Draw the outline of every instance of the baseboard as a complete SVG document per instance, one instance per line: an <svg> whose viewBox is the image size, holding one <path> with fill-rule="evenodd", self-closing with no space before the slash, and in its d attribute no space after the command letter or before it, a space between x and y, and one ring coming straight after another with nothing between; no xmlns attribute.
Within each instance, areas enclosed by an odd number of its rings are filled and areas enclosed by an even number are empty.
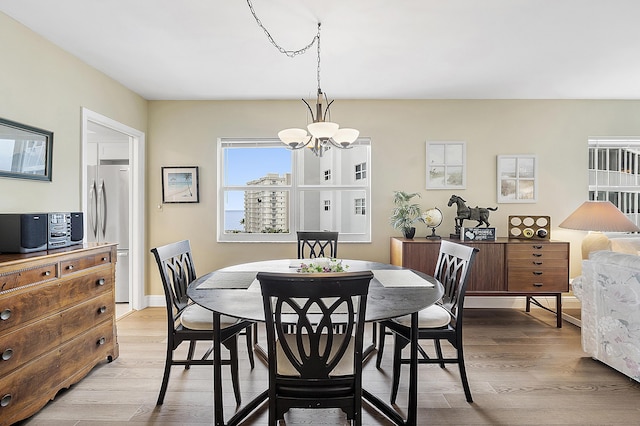
<svg viewBox="0 0 640 426"><path fill-rule="evenodd" d="M517 308L521 309L526 307L526 296L467 296L465 299L465 308ZM562 295L562 306L568 308L580 308L580 302L574 295ZM555 310L556 300L556 296L535 296L536 300L542 305Z"/></svg>
<svg viewBox="0 0 640 426"><path fill-rule="evenodd" d="M165 300L164 296L160 295L146 295L145 298L145 307L165 307Z"/></svg>

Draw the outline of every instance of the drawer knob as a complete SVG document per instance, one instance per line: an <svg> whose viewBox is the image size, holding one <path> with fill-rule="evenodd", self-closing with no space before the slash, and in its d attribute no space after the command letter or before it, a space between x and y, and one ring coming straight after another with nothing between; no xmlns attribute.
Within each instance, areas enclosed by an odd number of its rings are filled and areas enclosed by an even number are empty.
<svg viewBox="0 0 640 426"><path fill-rule="evenodd" d="M105 262L109 259L107 257L103 257L100 259L104 262Z"/></svg>
<svg viewBox="0 0 640 426"><path fill-rule="evenodd" d="M107 307L106 306L102 306L98 309L98 313L101 314L105 313L107 311Z"/></svg>
<svg viewBox="0 0 640 426"><path fill-rule="evenodd" d="M539 276L543 274L543 271L533 271L532 273L537 276Z"/></svg>
<svg viewBox="0 0 640 426"><path fill-rule="evenodd" d="M101 286L105 285L105 281L106 282L104 278L99 278L101 279L97 280L96 284L99 286Z"/></svg>
<svg viewBox="0 0 640 426"><path fill-rule="evenodd" d="M531 254L535 257L541 257L542 255L542 253L533 253Z"/></svg>
<svg viewBox="0 0 640 426"><path fill-rule="evenodd" d="M541 283L533 283L533 286L536 287L541 287L544 285Z"/></svg>
<svg viewBox="0 0 640 426"><path fill-rule="evenodd" d="M106 343L106 339L103 337L102 337L96 342L98 346L104 345Z"/></svg>
<svg viewBox="0 0 640 426"><path fill-rule="evenodd" d="M9 309L4 309L0 314L0 320L8 320L11 316L11 310Z"/></svg>
<svg viewBox="0 0 640 426"><path fill-rule="evenodd" d="M67 266L68 271L69 270L73 270L74 269L74 265L71 264Z"/></svg>
<svg viewBox="0 0 640 426"><path fill-rule="evenodd" d="M0 407L5 407L9 405L11 401L12 397L11 394L5 394L0 401Z"/></svg>
<svg viewBox="0 0 640 426"><path fill-rule="evenodd" d="M13 355L13 351L11 348L7 348L2 354L2 355L1 359L4 361L8 361Z"/></svg>
<svg viewBox="0 0 640 426"><path fill-rule="evenodd" d="M543 248L543 246L541 245L534 245L532 246L534 249L538 249L538 250Z"/></svg>
<svg viewBox="0 0 640 426"><path fill-rule="evenodd" d="M533 261L532 263L535 265L541 265L544 263L541 261Z"/></svg>
<svg viewBox="0 0 640 426"><path fill-rule="evenodd" d="M51 271L49 270L46 271L42 274L45 276L49 276L51 275Z"/></svg>

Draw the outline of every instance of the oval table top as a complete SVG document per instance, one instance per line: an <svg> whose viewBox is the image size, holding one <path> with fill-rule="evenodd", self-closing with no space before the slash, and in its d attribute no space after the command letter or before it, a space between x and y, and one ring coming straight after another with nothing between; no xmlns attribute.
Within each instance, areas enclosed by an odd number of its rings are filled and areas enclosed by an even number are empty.
<svg viewBox="0 0 640 426"><path fill-rule="evenodd" d="M264 316L260 286L254 276L259 272L285 272L295 273L302 262L312 263L315 259L280 259L239 264L208 273L193 281L189 286L187 292L189 297L196 303L210 310L233 317L255 321L264 322ZM413 313L433 304L443 296L443 285L431 276L417 271L388 264L367 261L343 259L342 262L348 272L373 271L375 278L371 280L367 302L366 321L378 321L397 317ZM389 273L385 271L399 271Z"/></svg>

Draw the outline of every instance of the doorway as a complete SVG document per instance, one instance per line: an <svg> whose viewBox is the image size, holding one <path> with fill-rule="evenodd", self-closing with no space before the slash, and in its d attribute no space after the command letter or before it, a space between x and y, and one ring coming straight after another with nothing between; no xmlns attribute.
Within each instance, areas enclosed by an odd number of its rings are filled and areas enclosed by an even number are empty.
<svg viewBox="0 0 640 426"><path fill-rule="evenodd" d="M92 208L91 185L91 168L102 161L109 163L126 161L130 169L127 186L128 192L126 199L128 207L123 215L129 230L122 242L118 241L119 247L127 247L126 258L121 256L126 252L119 250L116 266L116 292L126 292L125 296L118 296L122 303L118 303L116 311L118 317L126 314L132 310L139 310L146 307L144 295L144 156L145 133L137 130L90 110L82 108L82 209L88 219ZM86 241L88 241L90 220L84 220ZM128 288L118 290L118 284L124 281L128 283ZM118 278L118 262L122 265ZM123 268L127 262L129 268Z"/></svg>

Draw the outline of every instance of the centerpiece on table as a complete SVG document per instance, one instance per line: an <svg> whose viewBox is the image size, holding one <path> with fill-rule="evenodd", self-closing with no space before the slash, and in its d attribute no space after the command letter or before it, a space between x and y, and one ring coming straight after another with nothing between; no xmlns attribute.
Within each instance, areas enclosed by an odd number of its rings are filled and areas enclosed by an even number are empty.
<svg viewBox="0 0 640 426"><path fill-rule="evenodd" d="M333 258L317 258L311 259L309 263L302 262L296 272L307 273L318 273L341 272L346 272L350 265L343 265L342 260L337 259Z"/></svg>

